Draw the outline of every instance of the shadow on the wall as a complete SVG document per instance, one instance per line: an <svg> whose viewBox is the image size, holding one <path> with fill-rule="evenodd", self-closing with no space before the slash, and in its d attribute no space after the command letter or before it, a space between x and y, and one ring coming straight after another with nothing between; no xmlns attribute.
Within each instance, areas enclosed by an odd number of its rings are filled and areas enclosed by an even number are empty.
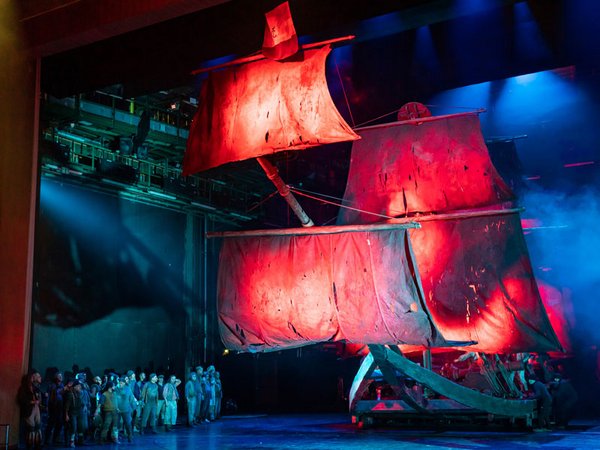
<svg viewBox="0 0 600 450"><path fill-rule="evenodd" d="M117 199L108 196L43 180L41 192L40 211L37 227L34 319L36 323L67 328L85 325L111 314L119 308L136 307L161 307L170 318L185 316L184 303L193 295L183 280L185 215Z"/></svg>

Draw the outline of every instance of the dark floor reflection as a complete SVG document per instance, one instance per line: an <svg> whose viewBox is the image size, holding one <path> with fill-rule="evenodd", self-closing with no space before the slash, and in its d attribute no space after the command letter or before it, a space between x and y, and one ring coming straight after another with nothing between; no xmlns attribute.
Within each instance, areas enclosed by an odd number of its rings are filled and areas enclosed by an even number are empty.
<svg viewBox="0 0 600 450"><path fill-rule="evenodd" d="M152 435L136 436L135 442L116 445L99 445L92 447L98 449L203 449L295 449L310 450L349 449L439 449L513 449L550 448L555 450L582 449L600 449L600 421L574 422L570 429L539 433L521 431L451 430L424 430L384 428L362 430L351 424L349 415L286 415L272 416L261 415L224 418L220 421L191 428L179 426L175 432Z"/></svg>

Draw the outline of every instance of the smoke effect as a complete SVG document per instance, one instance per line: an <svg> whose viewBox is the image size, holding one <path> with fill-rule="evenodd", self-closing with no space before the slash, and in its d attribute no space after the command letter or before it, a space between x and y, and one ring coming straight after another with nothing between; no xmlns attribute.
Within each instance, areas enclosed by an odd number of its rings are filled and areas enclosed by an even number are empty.
<svg viewBox="0 0 600 450"><path fill-rule="evenodd" d="M586 186L573 193L554 191L545 191L535 188L521 194L521 204L527 209L522 217L535 219L539 225L530 230L526 236L536 277L560 290L571 298L576 323L571 331L574 342L584 342L594 346L600 344L600 328L597 323L597 319L600 315L600 304L598 297L600 290L600 232L599 234L600 212L599 190L595 187Z"/></svg>
<svg viewBox="0 0 600 450"><path fill-rule="evenodd" d="M549 315L553 315L556 334L566 339L570 357L565 360L566 373L579 392L578 415L593 417L600 414L600 406L596 400L600 394L600 330L598 322L600 315L600 220L600 128L596 122L600 111L600 84L597 73L580 66L568 66L552 71L541 72L469 86L441 93L428 101L432 105L479 105L489 112L480 116L484 136L489 140L488 147L496 167L518 196L517 204L526 209L522 215L529 227L525 231L533 269ZM435 108L435 114L456 112L451 109Z"/></svg>

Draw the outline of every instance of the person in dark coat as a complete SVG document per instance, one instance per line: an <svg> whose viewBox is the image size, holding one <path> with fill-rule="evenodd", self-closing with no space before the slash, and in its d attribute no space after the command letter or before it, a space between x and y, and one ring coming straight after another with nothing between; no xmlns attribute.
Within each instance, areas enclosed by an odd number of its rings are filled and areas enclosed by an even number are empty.
<svg viewBox="0 0 600 450"><path fill-rule="evenodd" d="M210 383L208 379L208 375L205 371L201 380L202 390L202 403L201 407L200 416L201 422L209 423L210 422L209 418L210 406L212 398L212 392Z"/></svg>
<svg viewBox="0 0 600 450"><path fill-rule="evenodd" d="M221 418L221 408L222 400L223 396L222 385L219 372L215 372L215 418Z"/></svg>
<svg viewBox="0 0 600 450"><path fill-rule="evenodd" d="M165 411L166 407L163 393L164 385L164 375L160 374L157 381L158 391L157 414L156 412L157 420L157 425L164 425Z"/></svg>
<svg viewBox="0 0 600 450"><path fill-rule="evenodd" d="M18 399L21 411L22 418L25 425L26 433L26 445L28 449L39 449L42 445L41 420L41 411L42 395L39 387L42 380L41 375L37 370L32 370L27 377L25 377L18 393Z"/></svg>
<svg viewBox="0 0 600 450"><path fill-rule="evenodd" d="M49 388L48 407L48 420L45 433L45 443L47 444L51 443L56 446L59 442L61 432L63 428L63 393L64 389L63 380L63 376L61 372L54 373L53 381Z"/></svg>
<svg viewBox="0 0 600 450"><path fill-rule="evenodd" d="M527 380L530 389L533 395L532 396L537 400L538 406L538 428L534 429L534 431L549 431L549 420L552 409L552 398L545 384L540 381L537 377L530 375Z"/></svg>
<svg viewBox="0 0 600 450"><path fill-rule="evenodd" d="M555 373L553 382L549 386L550 395L551 393L553 400L552 410L557 428L564 428L568 426L569 421L573 418L575 411L575 407L578 400L578 394L568 379L564 379L560 374Z"/></svg>
<svg viewBox="0 0 600 450"><path fill-rule="evenodd" d="M196 402L194 416L194 421L197 425L202 422L201 414L203 401L203 384L202 386L203 367L198 365L195 369L196 374L196 378L194 381L194 389L196 393Z"/></svg>
<svg viewBox="0 0 600 450"><path fill-rule="evenodd" d="M193 427L195 424L195 415L197 400L197 393L195 389L195 383L197 379L197 376L195 372L190 372L187 382L185 386L185 394L187 405L187 415L188 421L187 423L189 427Z"/></svg>
<svg viewBox="0 0 600 450"><path fill-rule="evenodd" d="M82 387L79 381L75 380L69 390L65 391L64 400L64 420L69 432L69 440L68 445L71 447L75 447L76 437L78 444L83 445L84 437L86 431L85 426L87 422L87 411L84 403L84 399L81 392Z"/></svg>

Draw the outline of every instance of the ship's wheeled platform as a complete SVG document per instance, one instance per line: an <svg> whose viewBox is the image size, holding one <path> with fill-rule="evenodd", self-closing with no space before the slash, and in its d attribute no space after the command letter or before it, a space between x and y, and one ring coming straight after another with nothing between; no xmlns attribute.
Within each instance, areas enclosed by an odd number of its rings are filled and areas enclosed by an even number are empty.
<svg viewBox="0 0 600 450"><path fill-rule="evenodd" d="M366 356L356 376L350 392L350 411L354 422L367 426L390 421L400 424L440 425L449 424L498 424L518 427L531 428L537 415L537 401L532 399L515 398L492 390L484 393L446 378L439 374L408 359L393 348L379 345L369 345L370 354ZM381 380L386 384L387 390L386 396L376 399L364 399L369 389L375 383L379 383L376 396L381 397ZM498 376L506 378L506 373Z"/></svg>

